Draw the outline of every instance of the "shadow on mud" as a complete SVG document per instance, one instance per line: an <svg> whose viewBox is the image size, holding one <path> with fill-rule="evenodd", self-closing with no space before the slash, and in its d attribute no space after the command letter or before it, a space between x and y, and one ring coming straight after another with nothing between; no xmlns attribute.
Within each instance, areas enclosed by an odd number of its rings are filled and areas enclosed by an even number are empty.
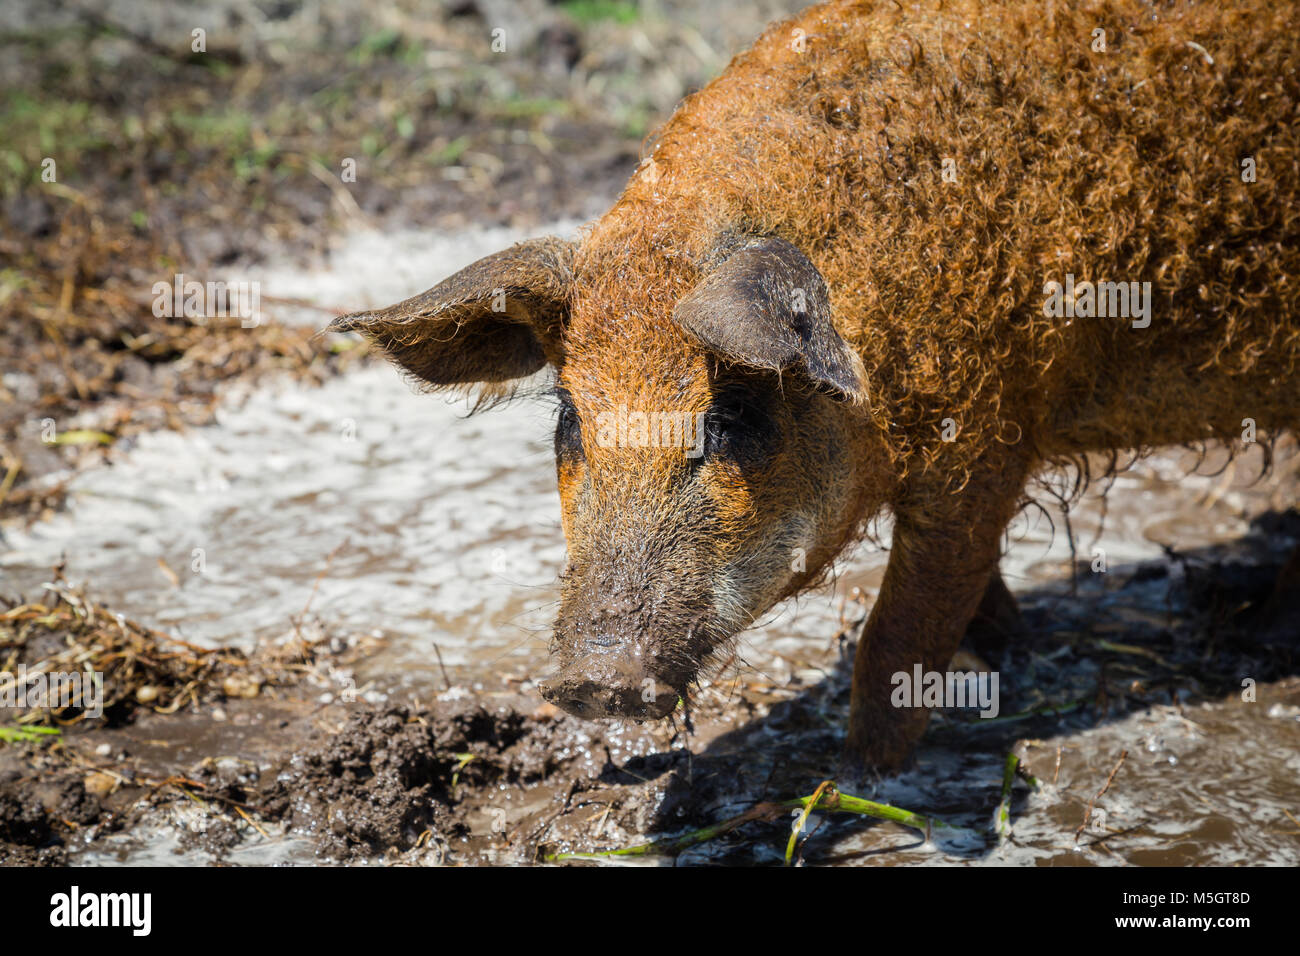
<svg viewBox="0 0 1300 956"><path fill-rule="evenodd" d="M1268 707L1267 694L1253 690L1300 672L1300 585L1293 553L1300 538L1300 511L1269 512L1252 521L1249 533L1230 544L1183 552L1169 551L1160 559L1093 572L1091 562L1078 562L1074 581L1017 594L1026 633L1008 641L969 633L953 669L986 666L1000 675L1000 710L997 718L979 719L974 710L937 712L911 769L895 778L859 780L835 777L847 711L853 644L843 639L838 667L795 697L715 738L699 754L680 751L647 755L607 769L602 780L618 785L668 774L650 833L661 838L716 824L757 804L810 794L823 779L833 779L845 791L934 816L983 834L983 838L939 846L949 861L980 858L999 851L990 823L1002 794L1002 770L1013 748L1026 757L1026 740L1040 748L1028 769L1057 794L1072 790L1062 771L1062 753L1083 754L1078 794L1058 812L1063 845L1073 840L1078 806L1095 797L1120 751L1157 755L1164 769L1177 758L1162 755L1164 738L1139 734L1125 719L1156 707L1177 711L1239 705ZM914 832L859 816L836 815L817 824L823 832L805 845L810 863L867 862L876 854L920 851L926 842ZM679 858L684 862L778 862L790 834L790 820L748 824L742 834L702 843ZM1135 758L1115 788L1144 786L1146 765ZM1032 789L1020 782L1012 790L1011 819L1025 811ZM1151 820L1162 817L1160 785L1139 798ZM1103 743L1089 742L1088 730L1111 728ZM1126 830L1112 826L1095 838L1101 843Z"/></svg>

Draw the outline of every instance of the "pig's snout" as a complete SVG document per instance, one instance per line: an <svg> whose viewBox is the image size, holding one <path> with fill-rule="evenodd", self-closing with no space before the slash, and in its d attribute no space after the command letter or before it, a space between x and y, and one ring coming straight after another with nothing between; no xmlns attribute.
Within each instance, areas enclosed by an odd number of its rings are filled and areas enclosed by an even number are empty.
<svg viewBox="0 0 1300 956"><path fill-rule="evenodd" d="M582 718L617 717L644 720L660 719L671 713L677 704L680 693L669 684L636 667L622 667L607 660L597 657L574 661L553 676L540 682L539 689L543 698L565 711Z"/></svg>

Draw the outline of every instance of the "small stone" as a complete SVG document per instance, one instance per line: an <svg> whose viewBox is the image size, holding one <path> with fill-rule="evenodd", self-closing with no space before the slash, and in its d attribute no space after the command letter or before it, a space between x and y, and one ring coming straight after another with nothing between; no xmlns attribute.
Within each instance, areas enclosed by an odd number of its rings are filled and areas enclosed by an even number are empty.
<svg viewBox="0 0 1300 956"><path fill-rule="evenodd" d="M225 678L222 685L223 691L227 697L251 699L257 697L260 691L260 683L253 680L232 676Z"/></svg>
<svg viewBox="0 0 1300 956"><path fill-rule="evenodd" d="M83 784L87 793L100 797L106 796L112 792L118 782L111 775L98 771L94 771L84 777Z"/></svg>

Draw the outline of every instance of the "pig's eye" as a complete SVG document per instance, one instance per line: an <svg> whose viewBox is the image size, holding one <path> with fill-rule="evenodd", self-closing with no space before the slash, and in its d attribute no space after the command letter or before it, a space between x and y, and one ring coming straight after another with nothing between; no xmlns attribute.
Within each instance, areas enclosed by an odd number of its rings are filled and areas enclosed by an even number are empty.
<svg viewBox="0 0 1300 956"><path fill-rule="evenodd" d="M560 389L557 393L558 402L556 413L557 417L555 437L555 452L557 459L580 460L584 455L581 438L579 416L569 394Z"/></svg>
<svg viewBox="0 0 1300 956"><path fill-rule="evenodd" d="M726 390L717 397L705 418L705 458L722 456L735 461L743 467L759 465L775 452L780 433L767 408L762 397L749 390Z"/></svg>

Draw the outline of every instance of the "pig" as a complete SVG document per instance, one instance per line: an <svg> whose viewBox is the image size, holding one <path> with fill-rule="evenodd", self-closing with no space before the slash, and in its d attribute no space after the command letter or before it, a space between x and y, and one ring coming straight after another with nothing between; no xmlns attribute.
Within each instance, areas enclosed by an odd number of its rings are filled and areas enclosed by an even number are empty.
<svg viewBox="0 0 1300 956"><path fill-rule="evenodd" d="M577 716L658 719L670 714L739 633L779 602L824 581L834 559L859 542L872 518L892 519L889 565L856 649L844 754L850 767L901 768L926 729L927 709L892 706L893 674L944 670L977 613L1013 621L1015 604L997 570L1005 532L1037 475L1096 455L1215 440L1239 446L1244 422L1268 435L1300 425L1300 75L1295 3L1248 0L1225 6L1168 0L911 4L837 1L776 24L661 126L616 204L572 241L540 237L486 257L400 305L339 317L332 329L362 333L425 389L461 390L482 404L507 399L535 373L550 374L557 408L554 448L567 551L545 698Z"/></svg>

